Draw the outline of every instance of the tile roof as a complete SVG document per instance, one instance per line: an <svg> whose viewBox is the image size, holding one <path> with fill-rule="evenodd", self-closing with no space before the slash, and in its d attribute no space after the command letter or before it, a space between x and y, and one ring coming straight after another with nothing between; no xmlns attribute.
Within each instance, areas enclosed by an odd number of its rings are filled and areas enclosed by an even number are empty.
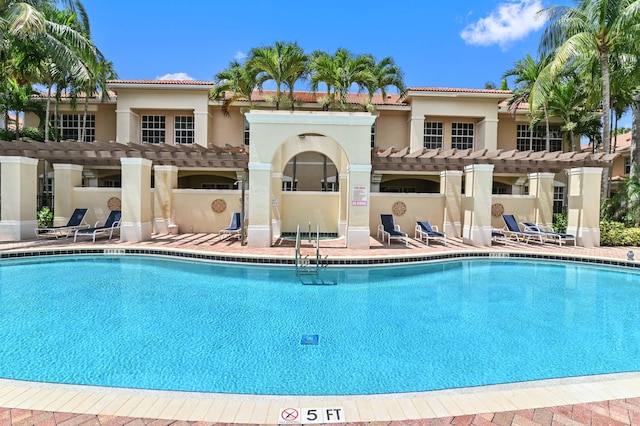
<svg viewBox="0 0 640 426"><path fill-rule="evenodd" d="M514 93L510 90L486 89L455 88L435 87L411 87L407 89L407 91L426 92L458 93L488 94L502 94L506 96L510 96Z"/></svg>
<svg viewBox="0 0 640 426"><path fill-rule="evenodd" d="M139 84L162 85L207 85L211 86L216 83L210 81L190 80L110 80L106 83L111 84Z"/></svg>
<svg viewBox="0 0 640 426"><path fill-rule="evenodd" d="M617 153L626 152L631 150L632 136L632 132L628 132L623 134L618 135L611 138L611 146L612 150ZM592 151L592 145L593 144L589 143L581 146L581 150L586 151Z"/></svg>
<svg viewBox="0 0 640 426"><path fill-rule="evenodd" d="M394 105L399 106L407 105L402 99L401 95L397 94L387 94L385 99L383 99L381 94L375 93L372 98L372 103L375 105ZM318 92L316 93L308 91L294 91L294 98L305 103L316 103L321 98L326 96L326 92ZM252 97L252 102L265 102L267 98L275 96L276 90L263 90L262 92L254 91ZM368 100L368 94L364 93L349 93L347 96L347 104L361 104ZM237 101L248 102L248 100L244 98ZM229 98L230 94L225 96Z"/></svg>

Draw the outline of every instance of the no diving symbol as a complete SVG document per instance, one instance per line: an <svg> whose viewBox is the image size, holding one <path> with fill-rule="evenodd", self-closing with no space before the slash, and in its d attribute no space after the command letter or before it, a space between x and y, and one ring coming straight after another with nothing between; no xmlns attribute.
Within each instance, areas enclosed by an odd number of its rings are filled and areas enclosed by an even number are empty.
<svg viewBox="0 0 640 426"><path fill-rule="evenodd" d="M298 419L299 413L297 409L293 408L287 408L282 410L281 415L281 419L285 421L286 422L294 422Z"/></svg>

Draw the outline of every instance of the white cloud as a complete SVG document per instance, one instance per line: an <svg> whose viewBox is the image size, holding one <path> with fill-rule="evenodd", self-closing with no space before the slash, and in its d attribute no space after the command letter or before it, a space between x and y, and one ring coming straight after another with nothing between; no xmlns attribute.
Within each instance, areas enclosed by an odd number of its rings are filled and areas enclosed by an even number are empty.
<svg viewBox="0 0 640 426"><path fill-rule="evenodd" d="M171 73L155 78L158 80L195 80L187 74L183 72L179 72L177 73Z"/></svg>
<svg viewBox="0 0 640 426"><path fill-rule="evenodd" d="M538 30L544 26L545 22L543 18L536 16L537 12L544 8L542 4L542 0L510 0L509 2L501 4L485 18L481 18L476 22L468 25L460 34L462 38L467 44L485 46L497 44L504 49L511 43L521 39L533 32Z"/></svg>
<svg viewBox="0 0 640 426"><path fill-rule="evenodd" d="M241 51L237 51L234 57L236 60L240 61L246 58L247 56L247 54Z"/></svg>

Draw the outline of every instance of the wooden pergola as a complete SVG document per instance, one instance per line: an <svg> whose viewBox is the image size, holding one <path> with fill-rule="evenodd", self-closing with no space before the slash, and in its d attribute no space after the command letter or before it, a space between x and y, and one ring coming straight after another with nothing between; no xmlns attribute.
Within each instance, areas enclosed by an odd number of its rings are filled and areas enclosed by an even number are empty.
<svg viewBox="0 0 640 426"><path fill-rule="evenodd" d="M249 154L246 148L227 145L223 148L215 146L206 148L196 144L188 145L148 144L105 142L47 142L25 141L0 141L0 156L21 156L44 160L52 163L75 164L85 166L120 166L120 158L142 158L150 160L156 165L170 165L182 168L226 168L247 170ZM557 173L563 170L578 167L610 167L617 154L592 153L588 152L563 152L500 150L463 150L451 149L419 150L410 152L408 147L400 150L392 148L382 151L372 151L371 160L374 172L394 171L423 173L450 170L463 170L465 166L475 164L494 164L494 173L523 173L544 172Z"/></svg>
<svg viewBox="0 0 640 426"><path fill-rule="evenodd" d="M421 150L410 152L408 147L400 150L392 148L382 151L372 151L372 167L375 172L394 171L419 172L438 172L448 170L463 170L465 166L475 164L494 164L494 173L525 173L544 172L557 173L566 169L581 167L610 167L613 160L618 154L612 154L581 152L552 152L542 151L492 150L484 149L474 151L470 149L464 150L451 149L447 150L436 149L432 150Z"/></svg>
<svg viewBox="0 0 640 426"><path fill-rule="evenodd" d="M231 168L243 170L247 168L249 155L245 148L228 146L224 148L216 147L206 148L196 144L188 145L146 144L107 142L47 142L25 141L0 141L0 156L20 156L43 160L53 163L74 164L85 166L120 166L120 158L142 158L150 160L156 165L170 165L182 168Z"/></svg>

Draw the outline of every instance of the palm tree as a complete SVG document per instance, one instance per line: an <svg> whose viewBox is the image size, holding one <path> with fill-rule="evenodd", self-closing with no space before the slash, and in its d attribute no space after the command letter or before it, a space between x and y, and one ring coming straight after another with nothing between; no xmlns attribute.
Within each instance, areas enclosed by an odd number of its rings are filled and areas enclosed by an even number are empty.
<svg viewBox="0 0 640 426"><path fill-rule="evenodd" d="M549 67L551 56L542 54L536 59L528 55L524 58L516 62L515 67L504 72L503 79L514 77L514 85L513 94L508 102L508 107L511 114L515 115L520 105L528 104L532 115L534 115L540 109L542 109L546 128L546 151L550 150L550 139L549 116L545 102L534 103L532 98L536 92L536 84L540 84L541 78Z"/></svg>
<svg viewBox="0 0 640 426"><path fill-rule="evenodd" d="M598 58L602 88L602 108L603 118L602 139L605 153L610 153L611 146L610 127L610 103L611 99L610 70L610 58L612 51L616 50L617 54L637 52L640 10L640 0L578 0L576 7L558 6L547 8L539 12L550 21L542 36L540 48L543 53L555 54L551 67L551 76L555 75L577 58ZM609 172L606 168L603 174L602 197L606 198L609 193Z"/></svg>
<svg viewBox="0 0 640 426"><path fill-rule="evenodd" d="M330 106L335 105L335 91L337 71L336 72L337 63L331 55L323 51L315 51L311 54L309 66L311 75L310 77L311 89L314 93L318 91L320 83L324 83L326 87L327 93L326 97L321 98L317 101L322 104L324 110L328 110Z"/></svg>
<svg viewBox="0 0 640 426"><path fill-rule="evenodd" d="M231 103L239 99L243 98L248 100L251 107L253 91L259 86L258 75L260 71L249 63L242 64L235 60L230 63L228 67L215 76L215 86L211 92L211 98L216 99L222 97L223 101L222 107L222 111L225 116L229 116L229 112L228 108ZM228 98L225 98L226 91L232 95Z"/></svg>
<svg viewBox="0 0 640 426"><path fill-rule="evenodd" d="M394 87L402 94L406 90L404 82L402 70L396 65L392 57L386 57L377 63L369 70L370 74L370 79L365 81L364 85L368 92L368 105L371 106L374 93L379 90L381 92L383 103L386 102L387 95L386 88L390 86Z"/></svg>
<svg viewBox="0 0 640 426"><path fill-rule="evenodd" d="M10 46L13 39L36 38L57 65L79 76L88 76L88 71L82 62L78 57L77 52L81 51L90 52L95 50L94 45L79 32L70 26L50 19L51 12L55 10L59 1L53 0L31 0L22 2L11 0L0 1L0 53L4 53L5 49ZM86 14L80 0L64 0L63 3L69 11L80 19L86 19Z"/></svg>
<svg viewBox="0 0 640 426"><path fill-rule="evenodd" d="M273 80L276 85L276 94L275 98L276 110L280 108L282 84L287 84L292 95L294 82L303 75L306 70L306 66L307 58L302 49L295 43L286 43L278 40L274 45L260 48L253 48L250 53L248 61L250 68L255 68L261 72L259 79L259 86L262 90L262 84L267 81Z"/></svg>

